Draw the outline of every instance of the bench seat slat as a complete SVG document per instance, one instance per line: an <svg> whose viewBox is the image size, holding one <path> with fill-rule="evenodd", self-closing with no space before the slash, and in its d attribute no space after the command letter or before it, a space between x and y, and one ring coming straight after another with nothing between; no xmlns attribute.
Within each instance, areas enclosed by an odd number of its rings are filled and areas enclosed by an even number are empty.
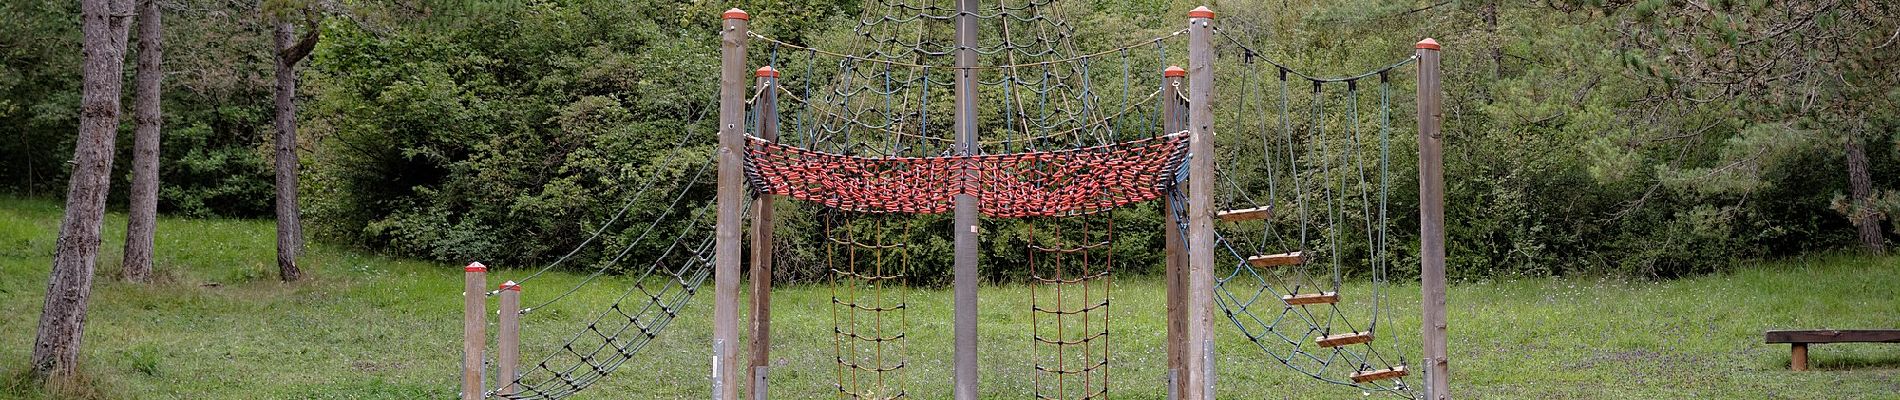
<svg viewBox="0 0 1900 400"><path fill-rule="evenodd" d="M1900 343L1900 329L1894 330L1784 330L1766 331L1765 336L1765 342L1770 344L1785 343L1835 343L1858 342L1891 343Z"/></svg>

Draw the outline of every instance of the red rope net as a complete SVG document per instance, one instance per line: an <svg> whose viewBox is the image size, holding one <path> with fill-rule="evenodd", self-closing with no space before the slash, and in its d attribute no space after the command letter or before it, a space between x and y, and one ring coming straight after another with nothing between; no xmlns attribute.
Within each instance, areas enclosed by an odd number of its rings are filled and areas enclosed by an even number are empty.
<svg viewBox="0 0 1900 400"><path fill-rule="evenodd" d="M1180 133L1106 145L1065 150L994 155L936 157L863 157L822 152L749 137L746 167L751 184L759 191L819 203L842 210L866 212L936 213L951 211L955 195L966 194L979 197L983 215L1004 218L1080 215L1102 211L1128 204L1160 198L1187 154L1185 135Z"/></svg>

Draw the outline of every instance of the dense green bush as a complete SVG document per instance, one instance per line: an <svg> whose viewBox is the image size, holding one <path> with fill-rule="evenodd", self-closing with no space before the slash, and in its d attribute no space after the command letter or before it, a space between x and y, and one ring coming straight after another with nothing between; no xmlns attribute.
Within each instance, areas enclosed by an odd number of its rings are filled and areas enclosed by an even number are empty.
<svg viewBox="0 0 1900 400"><path fill-rule="evenodd" d="M581 1L561 4L539 3L442 18L390 33L369 32L351 24L331 24L313 62L307 86L315 98L310 107L321 146L312 160L309 211L323 236L406 255L446 260L483 260L516 267L549 261L585 242L594 232L605 230L604 238L575 257L597 262L630 245L630 260L647 260L664 249L687 223L710 221L708 213L696 212L710 201L712 125L718 49L706 36L715 29L715 5ZM761 12L782 20L826 20L839 10L834 5ZM651 235L640 235L653 220L662 220ZM623 205L631 211L615 220ZM672 195L690 188L682 199Z"/></svg>

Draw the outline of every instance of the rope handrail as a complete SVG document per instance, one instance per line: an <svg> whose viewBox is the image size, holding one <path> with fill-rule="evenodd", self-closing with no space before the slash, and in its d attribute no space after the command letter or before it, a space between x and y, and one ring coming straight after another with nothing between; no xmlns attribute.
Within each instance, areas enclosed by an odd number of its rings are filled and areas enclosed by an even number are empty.
<svg viewBox="0 0 1900 400"><path fill-rule="evenodd" d="M1412 55L1395 62L1357 74L1334 77L1321 77L1302 72L1273 59L1265 57L1263 53L1248 46L1243 42L1226 33L1225 30L1216 27L1212 30L1220 37L1241 48L1249 58L1257 58L1279 69L1283 80L1288 74L1317 83L1349 82L1383 74L1417 61L1417 55Z"/></svg>
<svg viewBox="0 0 1900 400"><path fill-rule="evenodd" d="M642 181L639 189L629 196L618 211L578 245L555 260L537 269L525 277L513 280L519 284L525 284L566 262L595 241L608 229L618 222L638 200L660 180L661 174L655 174ZM683 148L701 131L691 128L699 125L707 117L709 108L702 108L700 113L682 129L679 138L672 148L675 152ZM650 231L665 218L664 214L651 223L646 230ZM691 183L681 188L681 194L690 191ZM491 296L498 294L499 290L489 291L485 294ZM671 160L687 160L687 158L675 157ZM667 207L671 210L677 207ZM603 271L596 271L596 275ZM708 158L706 163L711 164Z"/></svg>
<svg viewBox="0 0 1900 400"><path fill-rule="evenodd" d="M1133 43L1104 50L1057 59L1025 63L963 67L948 65L931 65L846 54L814 47L797 45L770 37L756 32L748 32L749 36L778 46L840 58L910 68L939 68L951 70L990 70L1013 69L1059 64L1099 57L1114 53L1154 44L1185 34L1188 30L1182 29L1170 33Z"/></svg>
<svg viewBox="0 0 1900 400"><path fill-rule="evenodd" d="M1129 103L1113 114L1086 122L1065 130L1028 137L1020 137L1008 139L979 141L979 145L990 146L1039 141L1071 136L1092 128L1108 126L1111 122L1125 116L1139 107L1159 97L1161 90L1155 90L1139 100ZM837 119L845 121L864 128L898 136L941 143L953 143L955 139L923 135L891 129L883 126L867 123L856 117L843 115L836 111L819 106L806 100L782 85L778 85L782 94L793 102Z"/></svg>

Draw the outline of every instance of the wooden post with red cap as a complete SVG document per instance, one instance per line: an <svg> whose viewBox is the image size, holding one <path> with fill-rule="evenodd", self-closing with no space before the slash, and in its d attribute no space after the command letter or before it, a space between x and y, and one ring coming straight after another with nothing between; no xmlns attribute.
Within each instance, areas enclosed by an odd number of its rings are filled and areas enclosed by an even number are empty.
<svg viewBox="0 0 1900 400"><path fill-rule="evenodd" d="M483 380L486 336L485 302L486 294L486 266L478 262L474 262L465 266L464 305L465 316L464 335L464 351L462 363L461 399L483 399L484 384Z"/></svg>
<svg viewBox="0 0 1900 400"><path fill-rule="evenodd" d="M1426 398L1436 400L1449 399L1448 380L1445 262L1444 186L1443 173L1441 124L1443 119L1440 73L1440 45L1433 39L1427 38L1417 43L1415 51L1419 61L1419 75L1416 92L1419 156L1419 193L1421 236L1422 343L1424 347Z"/></svg>
<svg viewBox="0 0 1900 400"><path fill-rule="evenodd" d="M520 355L519 350L519 327L521 292L521 286L513 281L507 281L498 287L498 295L497 360L499 387L495 393L504 395L513 394L519 390L515 384Z"/></svg>
<svg viewBox="0 0 1900 400"><path fill-rule="evenodd" d="M721 86L720 91L718 165L716 197L717 214L715 227L714 280L713 363L710 378L715 400L737 400L742 385L734 380L739 377L738 314L740 267L742 259L741 227L746 199L743 185L742 160L746 94L746 45L748 41L749 14L739 9L732 9L723 13Z"/></svg>
<svg viewBox="0 0 1900 400"><path fill-rule="evenodd" d="M1188 182L1188 252L1186 318L1187 349L1182 399L1214 399L1214 344L1211 330L1212 296L1214 291L1212 270L1215 260L1212 217L1215 211L1212 197L1214 186L1214 135L1211 105L1214 82L1212 31L1214 12L1203 6L1189 12L1188 87L1189 175Z"/></svg>
<svg viewBox="0 0 1900 400"><path fill-rule="evenodd" d="M749 398L756 400L767 399L767 373L770 357L770 298L773 273L774 195L759 192L753 202L751 262L750 269L751 289L750 374L751 372ZM772 66L764 66L754 71L759 94L755 106L757 137L773 142L778 139L777 86L779 74Z"/></svg>
<svg viewBox="0 0 1900 400"><path fill-rule="evenodd" d="M1187 341L1185 336L1187 292L1185 270L1187 261L1183 243L1179 217L1173 210L1178 206L1173 196L1168 196L1164 202L1165 267L1167 327L1168 399L1178 399L1181 392L1181 370ZM1161 96L1163 119L1163 134L1174 134L1185 130L1186 117L1185 104L1181 99L1181 86L1187 74L1186 70L1178 66L1169 66L1164 69Z"/></svg>

